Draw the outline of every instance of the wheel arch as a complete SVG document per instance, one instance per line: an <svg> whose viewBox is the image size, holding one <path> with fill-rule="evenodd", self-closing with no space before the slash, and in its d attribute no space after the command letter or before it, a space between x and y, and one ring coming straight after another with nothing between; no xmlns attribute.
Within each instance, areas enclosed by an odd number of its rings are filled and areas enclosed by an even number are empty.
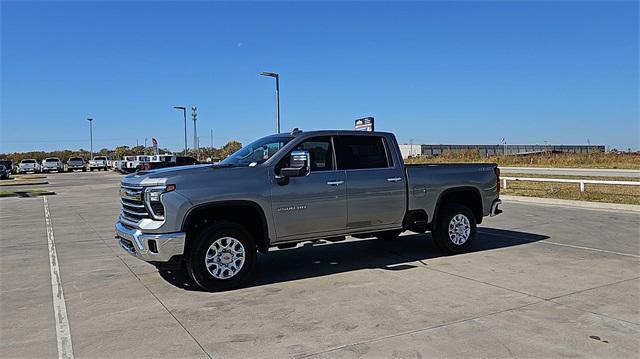
<svg viewBox="0 0 640 359"><path fill-rule="evenodd" d="M445 190L439 195L436 205L432 222L436 221L441 208L448 203L456 203L464 205L470 208L474 215L477 224L481 224L483 217L483 200L479 189L472 186L463 186L461 187L456 187Z"/></svg>
<svg viewBox="0 0 640 359"><path fill-rule="evenodd" d="M261 253L267 253L270 243L268 225L265 212L259 204L255 202L246 200L233 200L229 201L219 201L202 204L195 206L189 210L182 222L182 230L187 233L187 241L186 246L188 247L190 243L188 234L197 231L200 225L208 223L210 221L223 220L242 225L251 233L256 242L256 246Z"/></svg>

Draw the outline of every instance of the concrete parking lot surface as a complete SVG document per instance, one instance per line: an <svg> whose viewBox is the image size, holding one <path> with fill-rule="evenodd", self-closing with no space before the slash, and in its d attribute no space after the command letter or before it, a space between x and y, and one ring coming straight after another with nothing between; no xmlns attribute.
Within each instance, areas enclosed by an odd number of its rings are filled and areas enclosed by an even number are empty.
<svg viewBox="0 0 640 359"><path fill-rule="evenodd" d="M69 173L48 175L55 195L47 197L72 347L66 354L81 358L194 357L238 358L333 357L549 357L570 356L593 357L638 357L640 353L640 220L639 214L505 202L503 215L485 220L470 254L443 256L428 235L406 234L396 241L351 240L335 243L312 243L259 256L256 279L243 289L220 293L199 292L181 271L159 271L121 251L113 238L113 225L119 210L117 190L120 176L113 173ZM58 356L59 318L53 318L57 301L52 294L51 266L43 198L0 198L0 330L0 358Z"/></svg>

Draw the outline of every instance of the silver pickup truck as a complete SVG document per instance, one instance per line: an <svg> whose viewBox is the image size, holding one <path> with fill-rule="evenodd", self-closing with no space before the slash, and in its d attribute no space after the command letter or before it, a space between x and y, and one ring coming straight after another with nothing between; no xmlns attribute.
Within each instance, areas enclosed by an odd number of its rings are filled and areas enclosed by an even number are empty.
<svg viewBox="0 0 640 359"><path fill-rule="evenodd" d="M115 227L117 240L124 250L141 259L159 265L182 265L200 288L213 291L235 288L247 281L255 267L257 252L267 253L270 247L290 248L301 242L321 239L340 240L349 235L362 238L373 237L392 241L404 230L422 233L430 230L437 245L448 253L462 253L474 239L477 226L485 216L500 214L500 178L496 164L464 164L404 165L394 134L384 132L322 131L304 132L295 129L291 134L278 134L262 138L244 147L217 165L198 165L138 172L123 178L121 184L121 212Z"/></svg>

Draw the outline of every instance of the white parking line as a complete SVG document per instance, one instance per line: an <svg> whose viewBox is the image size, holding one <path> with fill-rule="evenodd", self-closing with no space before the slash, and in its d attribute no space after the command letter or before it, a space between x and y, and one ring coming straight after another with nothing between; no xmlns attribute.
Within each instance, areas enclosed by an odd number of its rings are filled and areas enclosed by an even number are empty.
<svg viewBox="0 0 640 359"><path fill-rule="evenodd" d="M637 258L640 258L640 255L612 251L603 249L588 247L567 244L554 242L545 240L535 241L537 240L528 240L518 237L507 235L495 233L487 232L482 230L478 230L479 233L484 234L490 236L497 236L502 237L519 240L524 240L531 243L535 243L568 247L572 248L592 251L612 254Z"/></svg>
<svg viewBox="0 0 640 359"><path fill-rule="evenodd" d="M58 358L74 358L70 330L61 280L60 276L54 235L50 213L48 205L47 197L43 195L45 219L49 252L49 256L54 312L54 318L56 326L57 347L58 351Z"/></svg>

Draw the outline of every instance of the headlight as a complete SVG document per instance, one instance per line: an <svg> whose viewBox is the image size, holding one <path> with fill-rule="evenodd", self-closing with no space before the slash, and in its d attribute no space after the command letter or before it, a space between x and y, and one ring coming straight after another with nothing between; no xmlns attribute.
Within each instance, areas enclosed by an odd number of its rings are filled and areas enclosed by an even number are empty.
<svg viewBox="0 0 640 359"><path fill-rule="evenodd" d="M153 219L158 220L164 220L164 207L161 201L161 195L168 192L175 190L176 186L172 184L171 185L149 187L145 188L144 195L144 200L146 207Z"/></svg>

